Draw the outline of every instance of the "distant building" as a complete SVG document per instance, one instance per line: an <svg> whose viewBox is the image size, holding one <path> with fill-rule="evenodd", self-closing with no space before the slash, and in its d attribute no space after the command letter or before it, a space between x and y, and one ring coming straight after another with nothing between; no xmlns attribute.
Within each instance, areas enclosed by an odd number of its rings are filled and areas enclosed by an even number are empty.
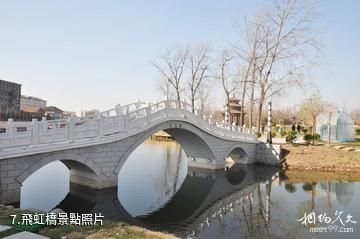
<svg viewBox="0 0 360 239"><path fill-rule="evenodd" d="M35 106L28 106L24 107L24 105L21 110L21 111L20 115L21 119L26 120L30 120L34 118L36 118L40 120L43 117L45 113L43 109Z"/></svg>
<svg viewBox="0 0 360 239"><path fill-rule="evenodd" d="M77 116L76 113L77 112L69 111L63 111L63 117L76 117Z"/></svg>
<svg viewBox="0 0 360 239"><path fill-rule="evenodd" d="M27 107L37 107L38 109L42 108L43 109L47 106L47 102L44 100L37 97L21 95L20 104L20 109L22 110Z"/></svg>
<svg viewBox="0 0 360 239"><path fill-rule="evenodd" d="M92 109L94 110L81 111L81 117L92 116L99 114L100 111L96 109Z"/></svg>
<svg viewBox="0 0 360 239"><path fill-rule="evenodd" d="M16 83L2 80L0 80L0 114L2 117L10 117L11 113L13 115L20 113L20 103L21 89L21 85Z"/></svg>
<svg viewBox="0 0 360 239"><path fill-rule="evenodd" d="M43 109L44 111L44 115L48 118L55 119L59 119L63 117L63 110L60 109L54 106L48 106Z"/></svg>
<svg viewBox="0 0 360 239"><path fill-rule="evenodd" d="M240 125L241 121L241 107L240 100L234 97L231 97L229 100L229 106L228 106L230 109L229 121L231 124L235 123L236 125ZM222 113L225 114L225 113L226 112ZM244 111L243 114L245 114Z"/></svg>

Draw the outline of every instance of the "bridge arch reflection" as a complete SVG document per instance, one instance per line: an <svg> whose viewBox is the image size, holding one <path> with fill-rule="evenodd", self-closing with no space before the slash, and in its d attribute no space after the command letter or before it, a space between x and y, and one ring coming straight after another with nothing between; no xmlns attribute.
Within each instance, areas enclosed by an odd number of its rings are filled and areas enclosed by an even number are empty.
<svg viewBox="0 0 360 239"><path fill-rule="evenodd" d="M223 207L229 207L227 205L235 205L235 199L238 200L242 196L246 197L250 193L254 192L259 183L270 180L278 172L276 168L270 167L248 166L247 170L247 174L242 173L245 168L236 166L228 171L229 172L189 168L186 178L177 192L166 204L149 214L135 217L131 216L118 199L116 189L111 189L95 190L77 185L71 185L69 194L66 197L57 207L69 212L73 212L77 210L73 205L81 204L86 206L86 213L102 212L105 217L110 220L123 221L133 224L149 228L160 229L175 233L182 231L181 233L189 233L190 228L196 228L205 221L211 220L219 214L219 212L223 213ZM237 180L232 180L230 174L230 181L228 172L235 176L238 172L241 177L235 177ZM226 205L222 205L222 200Z"/></svg>
<svg viewBox="0 0 360 239"><path fill-rule="evenodd" d="M161 123L144 132L141 137L134 142L133 143L122 156L115 170L116 175L117 173L118 175L122 167L130 155L142 144L153 135L159 131L163 131L172 136L181 146L188 157L195 158L203 158L212 160L216 160L215 151L210 144L208 144L204 134L198 127L194 125L184 121L170 121L165 123Z"/></svg>

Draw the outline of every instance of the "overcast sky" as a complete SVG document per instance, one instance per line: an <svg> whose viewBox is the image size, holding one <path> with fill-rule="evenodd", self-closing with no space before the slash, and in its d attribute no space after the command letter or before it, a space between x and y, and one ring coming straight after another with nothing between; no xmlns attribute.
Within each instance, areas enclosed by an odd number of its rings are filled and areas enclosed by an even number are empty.
<svg viewBox="0 0 360 239"><path fill-rule="evenodd" d="M66 110L78 111L91 108L108 109L118 103L125 104L135 101L139 98L145 101L152 101L158 97L156 84L160 75L150 63L169 47L191 43L209 43L215 52L227 46L228 42L234 40L236 36L233 25L236 19L240 19L246 14L250 15L253 10L264 2L260 0L255 1L239 0L161 0L155 1L142 0L123 1L65 0L60 1L48 0L29 0L25 1L9 0L0 0L0 79L22 83L22 93L42 98L48 101L48 105L54 105ZM360 68L359 64L360 52L359 42L360 36L360 1L354 0L325 0L320 2L320 17L316 24L322 33L319 38L323 48L322 62L313 81L325 99L341 107L345 106L349 109L360 105ZM277 101L277 106L299 103L303 93L291 93L292 97L285 97Z"/></svg>

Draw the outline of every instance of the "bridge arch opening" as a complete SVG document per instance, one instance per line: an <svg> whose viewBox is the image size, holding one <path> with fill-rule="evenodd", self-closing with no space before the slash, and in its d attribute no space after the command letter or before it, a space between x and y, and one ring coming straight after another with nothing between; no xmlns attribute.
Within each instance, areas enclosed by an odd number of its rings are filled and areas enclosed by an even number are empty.
<svg viewBox="0 0 360 239"><path fill-rule="evenodd" d="M214 158L214 155L210 147L196 129L193 131L191 127L196 127L178 123L171 123L158 126L143 134L123 156L117 169L118 173L118 197L120 202L128 213L134 217L139 216L146 215L164 206L178 191L183 184L188 174L188 158ZM175 125L180 128L174 128ZM133 195L140 195L138 197Z"/></svg>
<svg viewBox="0 0 360 239"><path fill-rule="evenodd" d="M70 183L78 184L94 188L96 186L98 177L97 173L89 166L78 160L84 160L83 158L67 155L65 158L64 154L60 155L55 154L52 156L46 157L38 161L29 168L28 168L17 177L17 181L22 185L20 189L20 206L23 208L36 208L44 210L50 210L57 205L60 201L64 199L69 192L70 188Z"/></svg>
<svg viewBox="0 0 360 239"><path fill-rule="evenodd" d="M227 163L234 164L234 163L239 164L247 164L249 160L249 158L247 154L243 148L239 147L236 147L232 149L225 159Z"/></svg>
<svg viewBox="0 0 360 239"><path fill-rule="evenodd" d="M55 153L36 161L33 165L28 168L17 177L17 181L22 184L27 178L40 169L52 162L59 161L65 165L70 171L70 177L75 179L78 174L80 173L86 177L86 175L90 176L93 178L97 178L101 173L97 166L87 159L76 154L59 153ZM79 184L84 185L84 181ZM89 186L94 187L93 183L92 186L90 184Z"/></svg>
<svg viewBox="0 0 360 239"><path fill-rule="evenodd" d="M122 167L127 160L130 155L142 144L146 141L152 136L161 131L165 132L169 135L180 145L187 157L196 158L203 158L213 160L215 160L215 156L214 151L208 143L207 143L202 131L195 126L186 122L174 121L170 121L172 122L163 123L152 128L146 132L138 139L132 145L123 155L118 165L115 170L118 175Z"/></svg>

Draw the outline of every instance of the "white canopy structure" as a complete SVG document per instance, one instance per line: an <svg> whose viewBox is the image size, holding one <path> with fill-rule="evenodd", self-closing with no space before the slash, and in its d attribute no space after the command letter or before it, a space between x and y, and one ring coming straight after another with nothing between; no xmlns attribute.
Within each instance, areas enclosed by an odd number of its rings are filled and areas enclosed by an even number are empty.
<svg viewBox="0 0 360 239"><path fill-rule="evenodd" d="M348 142L355 141L354 123L351 117L348 113L338 111L337 113L331 115L327 114L322 114L318 115L317 119L316 132L320 135L322 140L327 141L329 138L329 132L330 134L330 140L338 142ZM329 122L330 119L330 124Z"/></svg>

